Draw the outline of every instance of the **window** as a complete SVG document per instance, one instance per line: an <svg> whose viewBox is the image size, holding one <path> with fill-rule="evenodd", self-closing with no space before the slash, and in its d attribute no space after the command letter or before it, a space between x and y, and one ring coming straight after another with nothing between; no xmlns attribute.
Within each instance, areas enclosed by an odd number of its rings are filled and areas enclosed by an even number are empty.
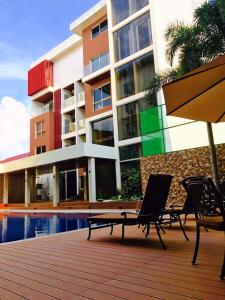
<svg viewBox="0 0 225 300"><path fill-rule="evenodd" d="M148 82L155 73L154 68L154 62L152 53L143 56L117 69L116 70L117 97L118 99L122 99L140 92L146 90Z"/></svg>
<svg viewBox="0 0 225 300"><path fill-rule="evenodd" d="M140 10L149 4L149 0L112 0L113 20L114 25L117 24L123 20L127 18L131 15Z"/></svg>
<svg viewBox="0 0 225 300"><path fill-rule="evenodd" d="M141 144L134 144L125 146L119 148L120 154L120 161L124 161L136 159L141 157Z"/></svg>
<svg viewBox="0 0 225 300"><path fill-rule="evenodd" d="M93 40L95 38L102 33L108 29L108 24L107 20L105 20L99 24L92 29L92 36Z"/></svg>
<svg viewBox="0 0 225 300"><path fill-rule="evenodd" d="M38 121L35 125L35 134L36 138L42 137L44 135L45 131L45 122L43 121L39 122Z"/></svg>
<svg viewBox="0 0 225 300"><path fill-rule="evenodd" d="M94 144L96 144L108 146L114 146L114 142L113 123L113 119L112 117L97 121L92 123L92 140Z"/></svg>
<svg viewBox="0 0 225 300"><path fill-rule="evenodd" d="M152 105L149 101L144 98L118 107L117 109L118 115L118 128L119 140L129 139L132 138L140 136L140 123L139 116L140 112L141 112L152 106Z"/></svg>
<svg viewBox="0 0 225 300"><path fill-rule="evenodd" d="M108 53L104 53L92 59L91 60L91 71L94 72L108 65L109 63L109 53L107 52Z"/></svg>
<svg viewBox="0 0 225 300"><path fill-rule="evenodd" d="M130 55L135 53L151 45L152 41L150 21L150 15L151 14L147 13L125 26L116 32L114 34L114 42L115 46L116 58L117 61L125 58Z"/></svg>
<svg viewBox="0 0 225 300"><path fill-rule="evenodd" d="M46 146L44 145L45 146L40 146L36 148L36 152L37 156L39 154L41 154L46 152Z"/></svg>
<svg viewBox="0 0 225 300"><path fill-rule="evenodd" d="M111 87L110 83L108 84L107 84L94 90L93 95L93 99L94 111L96 111L106 106L112 105L111 104Z"/></svg>

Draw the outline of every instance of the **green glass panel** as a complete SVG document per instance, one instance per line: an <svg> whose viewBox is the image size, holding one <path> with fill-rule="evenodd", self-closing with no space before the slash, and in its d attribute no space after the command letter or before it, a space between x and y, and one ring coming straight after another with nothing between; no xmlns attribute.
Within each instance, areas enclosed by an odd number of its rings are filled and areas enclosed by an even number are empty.
<svg viewBox="0 0 225 300"><path fill-rule="evenodd" d="M163 130L163 126L162 107L161 106L158 106L151 108L141 113L140 114L140 122L142 141L142 150L143 156L148 156L152 155L165 153L164 134Z"/></svg>

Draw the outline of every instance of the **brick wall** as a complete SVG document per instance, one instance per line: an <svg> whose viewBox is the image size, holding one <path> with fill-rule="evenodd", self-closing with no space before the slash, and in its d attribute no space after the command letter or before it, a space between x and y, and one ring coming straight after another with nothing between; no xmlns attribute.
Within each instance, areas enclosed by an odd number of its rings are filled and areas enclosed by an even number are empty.
<svg viewBox="0 0 225 300"><path fill-rule="evenodd" d="M201 175L212 177L209 149L208 147L201 147L199 148L189 149L170 153L145 157L141 159L141 165L142 185L144 192L145 190L149 174L154 174L158 173L165 174L170 174L174 176L169 196L168 203L182 204L185 198L186 194L185 192L179 183L182 179L188 176ZM217 153L217 157L219 173L220 180L225 180L225 144L221 144L216 146Z"/></svg>

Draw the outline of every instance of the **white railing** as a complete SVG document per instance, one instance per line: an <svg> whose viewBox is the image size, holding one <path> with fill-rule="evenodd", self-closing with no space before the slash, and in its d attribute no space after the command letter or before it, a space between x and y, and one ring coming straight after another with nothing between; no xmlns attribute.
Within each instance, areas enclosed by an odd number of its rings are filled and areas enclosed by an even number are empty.
<svg viewBox="0 0 225 300"><path fill-rule="evenodd" d="M79 129L85 129L85 119L81 119L80 121L79 119Z"/></svg>
<svg viewBox="0 0 225 300"><path fill-rule="evenodd" d="M66 108L71 106L75 104L75 97L73 96L70 97L64 100L63 107Z"/></svg>
<svg viewBox="0 0 225 300"><path fill-rule="evenodd" d="M45 105L44 105L37 110L32 112L32 116L36 116L40 115L44 113L53 111L53 103L49 103Z"/></svg>
<svg viewBox="0 0 225 300"><path fill-rule="evenodd" d="M77 103L78 105L83 102L85 101L85 93L84 92L80 92L79 94L78 92L77 99Z"/></svg>

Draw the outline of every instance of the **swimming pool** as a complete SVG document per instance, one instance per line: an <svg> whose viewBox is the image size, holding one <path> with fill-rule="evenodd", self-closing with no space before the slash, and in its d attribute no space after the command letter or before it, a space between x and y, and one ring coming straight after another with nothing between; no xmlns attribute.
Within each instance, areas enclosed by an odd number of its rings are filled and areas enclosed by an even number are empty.
<svg viewBox="0 0 225 300"><path fill-rule="evenodd" d="M45 214L41 213L26 214L18 213L8 213L6 214L0 214L0 243L4 243L14 241L27 239L31 238L63 232L80 229L84 228L88 226L87 220L88 214L82 214L46 213Z"/></svg>

